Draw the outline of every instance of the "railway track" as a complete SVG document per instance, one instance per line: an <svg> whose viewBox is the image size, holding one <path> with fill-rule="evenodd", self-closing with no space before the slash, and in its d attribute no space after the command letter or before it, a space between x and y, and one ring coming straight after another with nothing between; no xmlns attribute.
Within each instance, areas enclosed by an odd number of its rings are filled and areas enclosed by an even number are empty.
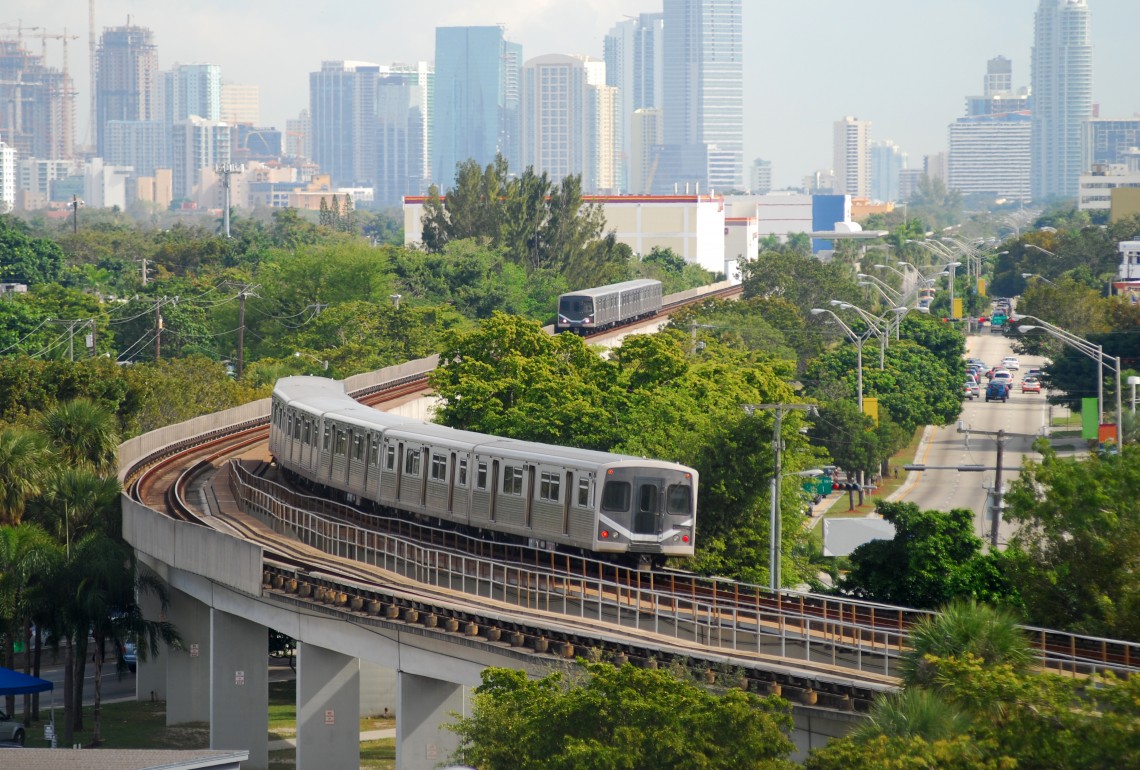
<svg viewBox="0 0 1140 770"><path fill-rule="evenodd" d="M468 636L535 655L573 655L652 661L697 660L726 669L741 667L743 681L761 692L774 692L784 688L814 704L820 697L838 708L864 708L875 693L892 686L885 661L882 673L852 671L841 664L865 653L900 654L909 627L927 613L807 594L776 594L751 586L681 573L629 570L565 554L494 543L361 510L282 487L276 494L286 504L318 510L328 523L386 535L424 548L422 563L474 559L513 603L422 583L382 568L305 546L251 517L203 516L188 500L188 491L203 474L214 473L225 459L246 454L265 443L269 431L264 418L164 448L132 471L129 493L137 500L180 521L219 527L264 547L264 590L286 601L323 606L332 612ZM1081 673L1106 667L1131 672L1137 665L1136 646L1030 628L1045 664ZM683 605L692 617L675 621L693 629L693 639L669 638L620 623L622 615L644 618L668 606L677 618ZM568 603L603 605L603 598L617 608L618 624L600 618L572 617L539 605L537 585L561 593L564 611ZM362 402L377 405L425 391L426 372L355 392ZM776 633L806 640L807 660L761 653L761 635ZM756 639L756 650L730 649L712 644L714 634L723 638L728 620L745 624ZM812 660L812 642L830 649L831 664ZM232 490L238 469L225 469ZM696 607L709 616L698 621Z"/></svg>

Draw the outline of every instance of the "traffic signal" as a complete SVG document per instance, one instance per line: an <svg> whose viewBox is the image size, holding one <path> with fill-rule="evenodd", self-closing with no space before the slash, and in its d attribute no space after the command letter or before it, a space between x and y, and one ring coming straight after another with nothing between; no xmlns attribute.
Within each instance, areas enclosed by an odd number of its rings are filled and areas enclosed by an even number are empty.
<svg viewBox="0 0 1140 770"><path fill-rule="evenodd" d="M860 491L861 487L857 482L836 482L833 486L833 491Z"/></svg>

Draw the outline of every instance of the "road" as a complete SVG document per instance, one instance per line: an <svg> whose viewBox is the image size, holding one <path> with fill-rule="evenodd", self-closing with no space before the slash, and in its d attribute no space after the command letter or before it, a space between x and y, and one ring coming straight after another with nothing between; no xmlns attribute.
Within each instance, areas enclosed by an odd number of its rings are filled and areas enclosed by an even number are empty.
<svg viewBox="0 0 1140 770"><path fill-rule="evenodd" d="M1049 420L1050 409L1043 394L1024 394L1020 392L1019 381L1027 368L1044 366L1045 358L1020 355L1021 370L1013 373L1016 381L1008 402L985 402L984 397L964 403L961 419L962 428L993 432L1004 430L1009 437L1006 441L1003 462L1003 485L1006 489L1016 475L1024 457L1039 459L1040 455L1032 450L1033 443ZM925 509L949 510L953 508L967 508L975 512L975 532L988 541L990 530L987 500L995 478L995 471L963 472L952 470L929 470L923 472L914 487L901 498ZM914 462L931 466L996 465L996 441L995 437L959 433L958 423L934 429L928 442ZM1007 338L987 333L967 337L967 355L996 366L1004 356L1013 355ZM1003 522L999 529L999 545L1007 542L1013 530Z"/></svg>

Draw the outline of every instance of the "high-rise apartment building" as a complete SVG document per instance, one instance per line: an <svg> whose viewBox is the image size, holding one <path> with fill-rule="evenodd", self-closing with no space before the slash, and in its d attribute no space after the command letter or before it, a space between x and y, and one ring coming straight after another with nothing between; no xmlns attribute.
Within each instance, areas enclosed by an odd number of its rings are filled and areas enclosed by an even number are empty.
<svg viewBox="0 0 1140 770"><path fill-rule="evenodd" d="M1035 34L1032 55L1032 149L1031 188L1034 199L1040 200L1055 196L1076 197L1081 166L1082 123L1092 117L1093 68L1088 0L1041 0L1035 18Z"/></svg>
<svg viewBox="0 0 1140 770"><path fill-rule="evenodd" d="M605 62L587 57L551 54L531 59L523 66L522 167L533 167L537 173L547 173L556 184L569 175L581 175L583 190L588 193L613 193L617 182L616 125L615 117L617 88L605 84Z"/></svg>
<svg viewBox="0 0 1140 770"><path fill-rule="evenodd" d="M74 148L75 92L70 76L66 73L47 66L43 58L27 51L16 40L0 40L0 134L7 144L22 157L34 157L46 159L67 159L72 157Z"/></svg>
<svg viewBox="0 0 1140 770"><path fill-rule="evenodd" d="M705 188L738 189L743 188L743 131L742 0L663 0L664 30L663 100L665 141L654 185L656 190L671 192L671 188L692 183Z"/></svg>
<svg viewBox="0 0 1140 770"><path fill-rule="evenodd" d="M16 196L16 151L2 140L2 135L0 135L0 214L9 213L14 208Z"/></svg>
<svg viewBox="0 0 1140 770"><path fill-rule="evenodd" d="M287 119L286 124L285 151L288 156L307 160L312 158L311 125L310 112L302 109L297 118Z"/></svg>
<svg viewBox="0 0 1140 770"><path fill-rule="evenodd" d="M203 169L212 170L219 164L231 161L231 143L232 133L230 125L217 121L209 121L194 115L174 124L172 135L173 177L173 195L175 199L195 199L197 193L196 186L201 182Z"/></svg>
<svg viewBox="0 0 1140 770"><path fill-rule="evenodd" d="M1097 165L1114 165L1124 164L1134 156L1133 149L1140 148L1140 115L1125 119L1116 119L1094 118L1087 121L1083 127L1082 146L1082 173L1087 174Z"/></svg>
<svg viewBox="0 0 1140 770"><path fill-rule="evenodd" d="M377 81L381 74L381 65L355 61L324 61L319 72L310 73L310 105L313 159L331 178L333 186L355 186L371 182L376 166L376 111Z"/></svg>
<svg viewBox="0 0 1140 770"><path fill-rule="evenodd" d="M1028 89L1013 90L1012 61L1000 56L988 61L983 95L967 97L967 114L949 126L947 186L967 194L984 194L1006 199L1026 200L1030 198L1032 128Z"/></svg>
<svg viewBox="0 0 1140 770"><path fill-rule="evenodd" d="M157 50L151 30L134 25L104 29L97 51L95 81L96 113L96 140L98 153L101 157L105 150L107 123L113 120L142 121L162 119L158 106L159 88L159 76Z"/></svg>
<svg viewBox="0 0 1140 770"><path fill-rule="evenodd" d="M373 177L374 203L380 206L400 206L404 195L421 195L425 193L431 176L430 157L430 132L434 78L434 69L428 62L419 62L415 64L395 64L383 69L377 81L376 118L377 134L376 167Z"/></svg>
<svg viewBox="0 0 1140 770"><path fill-rule="evenodd" d="M606 36L603 43L606 78L606 84L617 89L618 151L621 155L619 189L629 192L633 189L629 181L631 172L633 131L633 114L636 110L660 108L662 104L664 54L663 33L665 16L661 13L644 13L635 18L626 19L616 24Z"/></svg>
<svg viewBox="0 0 1140 770"><path fill-rule="evenodd" d="M883 142L876 142L871 145L870 197L875 200L885 202L902 201L899 185L901 172L907 167L907 154L892 141L888 140Z"/></svg>
<svg viewBox="0 0 1140 770"><path fill-rule="evenodd" d="M105 143L103 157L107 164L119 167L131 167L135 177L144 176L153 176L157 168L169 168L171 162L170 145L171 129L162 121L122 121L116 120L108 122L104 128Z"/></svg>
<svg viewBox="0 0 1140 770"><path fill-rule="evenodd" d="M251 85L228 83L222 83L220 93L220 104L221 120L232 125L243 124L257 126L261 124L260 105L260 87L256 85Z"/></svg>
<svg viewBox="0 0 1140 770"><path fill-rule="evenodd" d="M513 169L520 170L519 120L522 55L522 46L504 39L502 26L440 27L436 29L434 116L432 135L432 182L445 188L453 182L457 165L471 159L483 166L492 163L498 154L502 154Z"/></svg>
<svg viewBox="0 0 1140 770"><path fill-rule="evenodd" d="M865 198L870 196L871 167L870 138L871 122L847 116L842 120L834 122L834 154L833 169L835 177L835 193Z"/></svg>
<svg viewBox="0 0 1140 770"><path fill-rule="evenodd" d="M168 72L163 72L161 76L163 106L166 120L172 125L194 115L209 121L221 121L221 67L215 64L177 64Z"/></svg>
<svg viewBox="0 0 1140 770"><path fill-rule="evenodd" d="M656 170L654 149L662 144L664 135L663 112L660 108L643 108L634 111L631 117L631 143L628 150L630 173L627 183L627 192L631 194L649 194L652 190Z"/></svg>
<svg viewBox="0 0 1140 770"><path fill-rule="evenodd" d="M752 194L768 194L772 189L772 166L771 161L757 158L753 162L750 169L749 189Z"/></svg>

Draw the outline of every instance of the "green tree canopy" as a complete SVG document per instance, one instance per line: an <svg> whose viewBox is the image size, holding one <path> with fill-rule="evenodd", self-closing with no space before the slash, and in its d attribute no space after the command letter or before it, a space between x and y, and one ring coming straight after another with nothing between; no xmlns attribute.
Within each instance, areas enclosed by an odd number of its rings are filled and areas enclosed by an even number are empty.
<svg viewBox="0 0 1140 770"><path fill-rule="evenodd" d="M1027 460L1006 497L1007 519L1020 525L1010 545L1016 556L1010 578L1024 599L1030 624L1086 634L1140 641L1140 481L1140 448L1127 444L1120 455L1074 459L1061 457L1043 443L1041 462Z"/></svg>
<svg viewBox="0 0 1140 770"><path fill-rule="evenodd" d="M718 695L665 671L638 669L627 663L619 669L607 664L585 664L585 680L569 686L558 673L532 681L523 672L494 668L483 671L483 682L475 691L471 714L451 724L461 743L452 760L488 770L582 770L635 770L657 768L688 770L744 769L771 770L793 767L787 758L793 747L788 737L791 727L790 707L777 697L762 698L733 689Z"/></svg>
<svg viewBox="0 0 1140 770"><path fill-rule="evenodd" d="M913 503L879 501L876 510L896 528L893 540L874 540L858 547L850 556L852 568L842 581L842 590L874 601L911 607L933 609L953 599L970 597L988 600L1009 601L1013 596L1004 576L1004 556L982 553L983 542L973 532L974 512L964 509L954 509L948 512L921 509Z"/></svg>

